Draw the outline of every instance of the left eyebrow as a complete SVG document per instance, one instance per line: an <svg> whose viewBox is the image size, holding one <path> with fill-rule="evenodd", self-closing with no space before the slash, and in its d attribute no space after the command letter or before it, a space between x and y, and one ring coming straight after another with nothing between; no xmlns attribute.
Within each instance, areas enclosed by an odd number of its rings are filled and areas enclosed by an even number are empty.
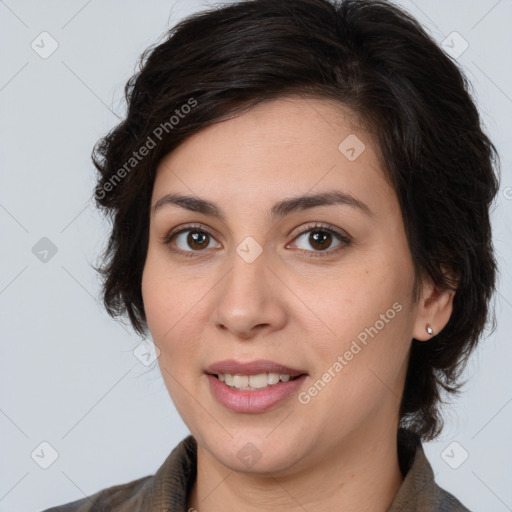
<svg viewBox="0 0 512 512"><path fill-rule="evenodd" d="M299 196L283 200L277 203L272 207L271 212L272 218L282 217L294 211L300 211L319 206L344 205L358 209L365 214L373 217L373 213L365 203L351 195L340 191L336 190L328 192Z"/></svg>
<svg viewBox="0 0 512 512"><path fill-rule="evenodd" d="M365 203L351 195L338 190L333 191L299 196L285 199L274 204L270 211L272 219L280 218L296 211L302 211L311 208L321 206L344 205L357 209L369 216L375 215ZM154 205L153 210L155 212L166 205L175 205L193 211L217 218L223 222L225 219L225 214L219 206L212 202L201 198L176 193L174 194L168 194L159 199Z"/></svg>

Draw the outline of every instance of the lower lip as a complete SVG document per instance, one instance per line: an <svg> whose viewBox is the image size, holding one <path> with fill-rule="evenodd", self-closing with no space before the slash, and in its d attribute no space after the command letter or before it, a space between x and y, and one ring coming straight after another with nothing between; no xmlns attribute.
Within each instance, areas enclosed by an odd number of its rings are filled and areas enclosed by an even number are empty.
<svg viewBox="0 0 512 512"><path fill-rule="evenodd" d="M230 410L241 413L258 413L266 411L274 407L295 393L305 380L306 374L295 379L287 382L283 382L258 390L251 391L234 389L228 386L213 375L207 375L212 393L221 404Z"/></svg>

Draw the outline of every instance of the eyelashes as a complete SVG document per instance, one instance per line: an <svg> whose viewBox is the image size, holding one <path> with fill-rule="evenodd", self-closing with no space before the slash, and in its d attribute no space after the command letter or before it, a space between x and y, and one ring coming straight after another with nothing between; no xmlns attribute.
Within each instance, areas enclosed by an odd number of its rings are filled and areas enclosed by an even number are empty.
<svg viewBox="0 0 512 512"><path fill-rule="evenodd" d="M295 235L291 243L296 244L296 242L309 233L310 235L306 242L310 247L320 243L322 247L318 250L313 249L311 250L300 248L296 250L307 257L320 257L331 256L335 253L339 252L351 243L351 239L347 234L340 231L329 224L317 223L313 223L308 225L302 230ZM212 241L216 242L215 238L208 230L200 224L194 224L185 226L168 234L165 238L162 243L168 246L173 253L177 253L186 257L204 257L206 252L210 247ZM336 241L340 242L335 250L327 250L322 246L326 244L330 247ZM188 249L180 248L175 248L175 243L177 240ZM180 236L189 232L189 235L179 240ZM196 245L196 250L190 247Z"/></svg>

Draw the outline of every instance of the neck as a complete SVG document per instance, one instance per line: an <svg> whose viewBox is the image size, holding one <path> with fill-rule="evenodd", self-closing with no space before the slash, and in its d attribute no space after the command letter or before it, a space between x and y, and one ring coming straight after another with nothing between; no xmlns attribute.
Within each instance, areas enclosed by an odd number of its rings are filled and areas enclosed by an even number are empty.
<svg viewBox="0 0 512 512"><path fill-rule="evenodd" d="M345 512L387 512L403 481L399 466L395 428L385 432L366 432L360 429L341 444L319 455L317 460L301 469L279 473L252 474L233 471L218 462L210 453L198 446L197 459L197 477L189 497L189 507L200 512L209 512L221 510L227 512L243 510L249 512L282 509L289 511L320 510L341 510Z"/></svg>

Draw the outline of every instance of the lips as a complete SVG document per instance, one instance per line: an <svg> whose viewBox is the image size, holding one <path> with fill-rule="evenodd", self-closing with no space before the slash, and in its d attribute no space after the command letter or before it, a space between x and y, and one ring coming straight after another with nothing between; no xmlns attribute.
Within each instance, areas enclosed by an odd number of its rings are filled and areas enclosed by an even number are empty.
<svg viewBox="0 0 512 512"><path fill-rule="evenodd" d="M261 413L284 405L302 386L307 378L307 372L271 361L265 360L258 360L245 363L233 360L226 360L211 364L206 371L210 389L213 397L226 408L237 413ZM220 376L251 376L268 374L289 376L289 380L281 381L263 388L250 390L231 387L217 377Z"/></svg>

